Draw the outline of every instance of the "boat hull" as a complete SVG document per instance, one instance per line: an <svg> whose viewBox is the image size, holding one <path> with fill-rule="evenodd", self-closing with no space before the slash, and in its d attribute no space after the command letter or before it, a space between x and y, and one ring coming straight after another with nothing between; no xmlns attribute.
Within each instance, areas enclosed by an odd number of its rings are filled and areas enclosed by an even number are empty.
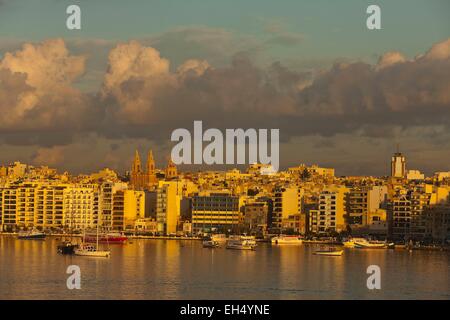
<svg viewBox="0 0 450 320"><path fill-rule="evenodd" d="M57 246L58 253L65 255L73 255L78 247L78 245L76 244L61 244Z"/></svg>
<svg viewBox="0 0 450 320"><path fill-rule="evenodd" d="M301 239L295 238L290 239L289 237L288 239L282 238L275 238L271 240L272 245L273 244L280 245L301 245L303 241Z"/></svg>
<svg viewBox="0 0 450 320"><path fill-rule="evenodd" d="M227 249L238 250L255 250L255 247L251 245L227 245L226 247Z"/></svg>
<svg viewBox="0 0 450 320"><path fill-rule="evenodd" d="M44 234L40 234L36 235L19 235L17 238L21 240L42 240L46 238L46 235Z"/></svg>
<svg viewBox="0 0 450 320"><path fill-rule="evenodd" d="M385 244L365 244L355 243L355 248L362 249L386 249L387 247L387 245Z"/></svg>
<svg viewBox="0 0 450 320"><path fill-rule="evenodd" d="M219 247L219 243L216 241L204 241L202 245L203 245L204 248L215 248Z"/></svg>
<svg viewBox="0 0 450 320"><path fill-rule="evenodd" d="M89 252L77 250L75 250L74 254L78 256L98 257L110 257L110 252L108 251L101 251Z"/></svg>
<svg viewBox="0 0 450 320"><path fill-rule="evenodd" d="M315 255L326 256L342 256L343 252L343 250L340 250L336 251L318 251L314 252Z"/></svg>
<svg viewBox="0 0 450 320"><path fill-rule="evenodd" d="M128 238L123 236L113 237L108 237L102 236L104 237L99 237L98 242L98 243L105 244L124 244L127 242ZM95 243L97 242L97 238L94 236L86 236L84 240L86 242L91 243Z"/></svg>

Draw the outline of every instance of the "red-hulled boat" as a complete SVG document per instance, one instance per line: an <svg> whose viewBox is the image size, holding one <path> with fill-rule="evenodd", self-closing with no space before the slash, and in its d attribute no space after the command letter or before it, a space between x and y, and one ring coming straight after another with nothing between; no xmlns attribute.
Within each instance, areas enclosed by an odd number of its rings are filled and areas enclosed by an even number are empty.
<svg viewBox="0 0 450 320"><path fill-rule="evenodd" d="M112 233L108 233L100 234L99 237L98 241L99 243L118 244L125 244L128 239L124 234L117 232L110 232ZM91 234L86 234L85 239L86 242L97 242L97 235Z"/></svg>

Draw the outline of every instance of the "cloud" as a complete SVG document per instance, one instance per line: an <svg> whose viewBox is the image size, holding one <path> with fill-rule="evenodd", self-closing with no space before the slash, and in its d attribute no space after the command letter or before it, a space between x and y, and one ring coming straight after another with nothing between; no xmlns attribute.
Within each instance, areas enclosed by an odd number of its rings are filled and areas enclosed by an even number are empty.
<svg viewBox="0 0 450 320"><path fill-rule="evenodd" d="M39 148L36 153L33 157L33 163L39 165L44 165L53 166L60 165L64 160L64 155L65 147L63 146L53 146L55 147L47 148Z"/></svg>
<svg viewBox="0 0 450 320"><path fill-rule="evenodd" d="M0 102L0 109L3 115L0 120L0 132L14 132L26 130L54 130L61 129L65 131L84 126L88 121L84 118L89 102L89 97L83 94L73 87L73 83L84 73L84 57L70 55L62 39L47 40L37 45L29 43L24 44L21 50L11 53L6 53L0 63L0 94L2 98Z"/></svg>
<svg viewBox="0 0 450 320"><path fill-rule="evenodd" d="M378 70L394 65L394 64L406 62L407 59L399 52L388 52L383 55L380 58L378 62L377 67Z"/></svg>
<svg viewBox="0 0 450 320"><path fill-rule="evenodd" d="M422 55L409 59L395 51L385 53L375 65L362 62L340 62L325 70L313 73L294 70L276 61L263 68L255 62L252 55L244 52L234 54L229 65L216 65L201 57L193 57L179 62L174 68L172 61L155 48L136 41L120 43L109 51L107 66L99 92L83 93L75 87L86 72L86 58L81 54L73 55L62 40L50 40L37 44L26 44L18 51L6 54L0 62L0 129L2 142L18 145L33 144L43 148L42 153L53 151L52 147L78 143L85 135L94 134L107 142L108 161L119 166L119 160L110 146L126 140L141 139L160 144L162 150L168 145L170 134L176 128L191 128L194 120L202 120L205 127L228 128L279 128L282 140L286 143L300 137L312 136L326 138L349 135L361 138L383 139L397 137L404 131L413 129L420 134L420 128L427 128L426 132L449 134L450 130L450 43L449 39L436 44ZM225 39L229 35L218 32L211 34L196 35L188 42L206 42L218 34ZM333 147L337 142L328 144L321 141L318 145ZM423 138L433 140L432 134Z"/></svg>

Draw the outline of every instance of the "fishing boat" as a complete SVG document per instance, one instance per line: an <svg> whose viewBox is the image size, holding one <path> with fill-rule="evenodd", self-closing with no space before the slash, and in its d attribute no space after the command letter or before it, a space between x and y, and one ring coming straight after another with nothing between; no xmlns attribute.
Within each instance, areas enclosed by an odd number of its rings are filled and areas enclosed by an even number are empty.
<svg viewBox="0 0 450 320"><path fill-rule="evenodd" d="M342 256L344 250L335 248L333 247L328 247L330 248L322 249L318 250L314 252L315 255L328 256Z"/></svg>
<svg viewBox="0 0 450 320"><path fill-rule="evenodd" d="M256 242L255 237L251 236L232 236L227 240L226 247L227 249L246 250L254 250L256 246Z"/></svg>
<svg viewBox="0 0 450 320"><path fill-rule="evenodd" d="M25 240L42 240L46 238L46 234L43 232L38 231L33 229L34 230L24 232L20 232L17 237L18 239Z"/></svg>
<svg viewBox="0 0 450 320"><path fill-rule="evenodd" d="M101 257L110 257L111 253L110 250L99 250L99 242L98 225L97 228L97 237L96 244L91 244L86 242L83 237L83 241L79 246L79 247L74 250L74 254L80 256Z"/></svg>
<svg viewBox="0 0 450 320"><path fill-rule="evenodd" d="M104 233L99 235L98 238L98 243L103 244L124 244L127 242L128 238L123 234L119 232L110 232L108 233ZM85 238L85 241L91 243L97 243L97 235L92 233L88 233Z"/></svg>
<svg viewBox="0 0 450 320"><path fill-rule="evenodd" d="M214 240L204 240L203 243L202 242L204 248L215 248L219 247L219 242Z"/></svg>
<svg viewBox="0 0 450 320"><path fill-rule="evenodd" d="M302 244L302 238L301 240L298 236L280 235L275 237L274 236L271 240L271 243L274 244L280 245L285 244L293 244L298 245Z"/></svg>

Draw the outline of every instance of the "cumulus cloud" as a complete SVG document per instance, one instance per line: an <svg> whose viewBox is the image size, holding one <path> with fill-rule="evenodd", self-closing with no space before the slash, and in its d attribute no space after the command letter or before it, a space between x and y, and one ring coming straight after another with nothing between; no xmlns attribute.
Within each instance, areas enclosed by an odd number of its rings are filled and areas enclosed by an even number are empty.
<svg viewBox="0 0 450 320"><path fill-rule="evenodd" d="M63 130L74 130L85 126L89 122L86 117L90 98L74 88L73 84L84 72L85 58L81 56L74 56L69 53L62 39L46 40L40 44L25 43L20 50L10 53L6 53L0 61L0 98L0 109L2 113L0 120L0 130L4 133L30 130L30 138L34 138L32 132Z"/></svg>
<svg viewBox="0 0 450 320"><path fill-rule="evenodd" d="M267 67L258 66L246 53L235 54L228 65L217 66L201 57L188 59L171 69L171 61L154 48L136 41L118 44L109 52L107 69L100 92L82 93L74 85L84 75L86 59L70 53L62 40L51 40L38 44L25 44L21 50L6 54L0 62L0 109L3 115L0 121L3 141L40 144L50 151L52 146L72 143L76 133L91 132L111 141L123 139L151 139L166 145L172 131L177 128L191 128L193 120L203 120L205 126L221 128L279 128L284 142L297 137L312 135L328 137L344 134L379 138L397 135L399 128L438 127L450 133L450 39L436 44L421 56L411 59L396 51L383 54L376 65L362 62L337 63L330 68L313 74L293 70L276 61Z"/></svg>
<svg viewBox="0 0 450 320"><path fill-rule="evenodd" d="M406 61L407 60L404 56L404 55L399 52L388 52L384 54L380 57L380 58L377 65L377 69L383 69L383 68L391 66L398 63L402 63Z"/></svg>

